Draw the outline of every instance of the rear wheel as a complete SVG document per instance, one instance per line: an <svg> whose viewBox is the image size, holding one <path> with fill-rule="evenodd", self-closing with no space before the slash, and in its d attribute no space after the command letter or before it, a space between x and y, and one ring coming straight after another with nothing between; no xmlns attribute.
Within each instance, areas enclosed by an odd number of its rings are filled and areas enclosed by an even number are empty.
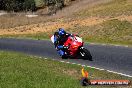
<svg viewBox="0 0 132 88"><path fill-rule="evenodd" d="M89 52L90 51L84 48L83 47L80 51L80 53L84 60L88 60L93 61L92 58L91 53Z"/></svg>

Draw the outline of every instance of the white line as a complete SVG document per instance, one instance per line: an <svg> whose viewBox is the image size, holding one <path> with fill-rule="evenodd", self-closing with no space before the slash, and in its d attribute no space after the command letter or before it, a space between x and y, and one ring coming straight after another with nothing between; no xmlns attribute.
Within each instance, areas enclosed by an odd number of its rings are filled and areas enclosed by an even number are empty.
<svg viewBox="0 0 132 88"><path fill-rule="evenodd" d="M104 46L106 46L106 44L101 44Z"/></svg>
<svg viewBox="0 0 132 88"><path fill-rule="evenodd" d="M98 43L88 43L92 45L96 45L109 46L113 46L120 47L124 47L129 48L127 47L132 47L132 46L124 45L122 45L110 44Z"/></svg>
<svg viewBox="0 0 132 88"><path fill-rule="evenodd" d="M80 65L84 67L86 66L87 67L96 69L102 71L104 70L111 73L117 74L128 77L132 77L132 76L121 73L113 71L103 69L91 66L81 65L82 64L77 64L77 65L81 66ZM72 64L76 64L77 63L70 63ZM71 62L67 62L65 63L69 63ZM64 62L65 62L65 61L64 60Z"/></svg>
<svg viewBox="0 0 132 88"><path fill-rule="evenodd" d="M73 63L71 64L75 64L77 63Z"/></svg>
<svg viewBox="0 0 132 88"><path fill-rule="evenodd" d="M71 64L76 64L80 66L80 65L84 67L85 66L91 68L97 69L98 70L102 70L100 71L104 70L111 73L118 74L123 76L130 77L132 78L132 76L130 75L125 74L113 71L109 70L107 70L95 67L91 66L81 65L82 64L72 63L63 61L59 61L61 62ZM45 58L43 59L48 59L46 58ZM54 59L53 59L51 60L56 60Z"/></svg>
<svg viewBox="0 0 132 88"><path fill-rule="evenodd" d="M95 43L90 43L91 45L95 45Z"/></svg>
<svg viewBox="0 0 132 88"><path fill-rule="evenodd" d="M117 74L128 77L132 77L132 76L121 73L109 70L105 70L108 72ZM87 67L96 69L100 70L104 70L106 69L96 68L98 67L87 66Z"/></svg>
<svg viewBox="0 0 132 88"><path fill-rule="evenodd" d="M106 70L108 72L117 74L128 77L132 77L132 76L121 73L109 70ZM105 69L98 68L90 66L86 66L88 67L100 70L105 70Z"/></svg>
<svg viewBox="0 0 132 88"><path fill-rule="evenodd" d="M82 65L82 67L85 67L87 65Z"/></svg>
<svg viewBox="0 0 132 88"><path fill-rule="evenodd" d="M76 65L80 65L82 64L78 64Z"/></svg>
<svg viewBox="0 0 132 88"><path fill-rule="evenodd" d="M59 61L64 63L66 61Z"/></svg>
<svg viewBox="0 0 132 88"><path fill-rule="evenodd" d="M34 56L32 57L38 58L38 56Z"/></svg>
<svg viewBox="0 0 132 88"><path fill-rule="evenodd" d="M126 45L125 47L130 47Z"/></svg>
<svg viewBox="0 0 132 88"><path fill-rule="evenodd" d="M109 72L121 75L129 77L132 77L132 76L121 73L115 72L116 71L106 70Z"/></svg>
<svg viewBox="0 0 132 88"><path fill-rule="evenodd" d="M104 69L98 68L90 66L87 66L87 67L96 69L101 70L106 70Z"/></svg>
<svg viewBox="0 0 132 88"><path fill-rule="evenodd" d="M99 69L102 70L106 70L104 69Z"/></svg>
<svg viewBox="0 0 132 88"><path fill-rule="evenodd" d="M117 46L121 46L119 45L114 45Z"/></svg>
<svg viewBox="0 0 132 88"><path fill-rule="evenodd" d="M71 62L67 62L65 63L69 63Z"/></svg>

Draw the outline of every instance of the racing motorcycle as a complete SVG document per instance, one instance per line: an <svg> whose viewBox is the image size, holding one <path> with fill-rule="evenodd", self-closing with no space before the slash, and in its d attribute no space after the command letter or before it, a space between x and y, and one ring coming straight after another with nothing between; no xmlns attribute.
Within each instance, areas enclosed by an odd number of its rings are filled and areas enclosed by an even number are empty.
<svg viewBox="0 0 132 88"><path fill-rule="evenodd" d="M83 47L84 43L80 37L75 35L72 35L71 37L70 35L64 44L65 47L69 47L66 49L64 49L65 53L66 54L62 57L65 58L63 57L68 58L74 58L79 57L85 60L89 60L92 61L92 57L89 51L88 49L87 51L87 49ZM51 38L51 40L54 44L54 34Z"/></svg>

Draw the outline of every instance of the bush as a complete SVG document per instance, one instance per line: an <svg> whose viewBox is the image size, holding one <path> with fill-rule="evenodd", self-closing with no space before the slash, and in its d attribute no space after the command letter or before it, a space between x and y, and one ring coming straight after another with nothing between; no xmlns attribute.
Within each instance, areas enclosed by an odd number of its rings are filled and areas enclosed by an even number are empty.
<svg viewBox="0 0 132 88"><path fill-rule="evenodd" d="M36 9L35 1L33 0L25 0L24 4L23 5L24 10L27 11L35 11Z"/></svg>
<svg viewBox="0 0 132 88"><path fill-rule="evenodd" d="M29 10L34 11L36 8L34 0L1 0L0 3L4 3L2 4L0 4L2 7L1 9L9 11L15 11L13 12L24 11L28 11Z"/></svg>
<svg viewBox="0 0 132 88"><path fill-rule="evenodd" d="M3 0L0 0L0 10L4 9L4 4L3 6L4 2Z"/></svg>
<svg viewBox="0 0 132 88"><path fill-rule="evenodd" d="M13 10L14 0L5 0L1 1L3 2L3 9L9 11Z"/></svg>
<svg viewBox="0 0 132 88"><path fill-rule="evenodd" d="M44 6L45 5L45 1L47 0L34 0L37 8L40 8Z"/></svg>
<svg viewBox="0 0 132 88"><path fill-rule="evenodd" d="M40 8L38 7L49 6L58 6L56 7L61 9L66 5L68 5L66 4L72 2L70 1L75 1L73 0L0 0L0 9L3 10L12 11L16 12L21 11L35 11L37 7Z"/></svg>

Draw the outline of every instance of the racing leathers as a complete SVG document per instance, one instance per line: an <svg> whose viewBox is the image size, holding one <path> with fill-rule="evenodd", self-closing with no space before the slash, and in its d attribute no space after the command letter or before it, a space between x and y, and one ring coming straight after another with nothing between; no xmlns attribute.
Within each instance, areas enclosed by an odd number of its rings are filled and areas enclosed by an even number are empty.
<svg viewBox="0 0 132 88"><path fill-rule="evenodd" d="M65 49L69 47L64 46L64 44L67 40L69 36L73 35L72 34L66 33L65 35L61 36L59 36L58 32L55 32L54 35L54 43L55 47L60 55L60 56L64 56L65 54Z"/></svg>

